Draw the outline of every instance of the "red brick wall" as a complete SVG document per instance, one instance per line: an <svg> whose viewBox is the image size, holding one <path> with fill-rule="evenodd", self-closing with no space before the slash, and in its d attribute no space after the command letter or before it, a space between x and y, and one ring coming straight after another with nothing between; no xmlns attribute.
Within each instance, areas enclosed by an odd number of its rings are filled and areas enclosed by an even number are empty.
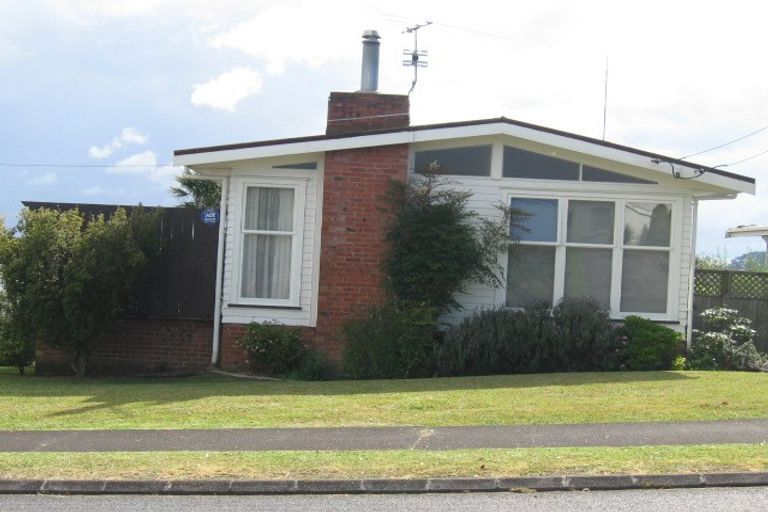
<svg viewBox="0 0 768 512"><path fill-rule="evenodd" d="M220 365L221 369L229 371L243 371L247 369L247 357L245 352L238 344L239 340L244 334L247 326L240 324L222 324L220 335Z"/></svg>
<svg viewBox="0 0 768 512"><path fill-rule="evenodd" d="M182 373L206 371L211 365L212 337L212 321L182 320L129 319L119 331L105 339L91 356L87 372L95 374ZM36 372L41 375L52 374L69 373L68 360L62 352L45 346L38 346L36 352Z"/></svg>
<svg viewBox="0 0 768 512"><path fill-rule="evenodd" d="M342 323L352 315L363 310L369 305L381 303L385 297L382 267L383 256L386 249L385 235L388 227L386 217L380 210L390 179L406 180L407 176L408 145L388 146L330 152L326 153L321 242L318 317L316 330L309 337L311 342L326 353L334 361L340 361L342 348L339 332Z"/></svg>
<svg viewBox="0 0 768 512"><path fill-rule="evenodd" d="M381 265L386 245L384 238L388 226L380 208L391 179L406 180L409 149L406 144L327 152L325 156L325 169L321 242L318 314L317 327L302 329L304 341L321 350L334 362L340 362L343 347L339 328L345 320L369 306L382 302L385 297ZM329 99L327 134L337 134L405 127L409 126L409 96L372 93L346 93L332 92ZM247 368L247 359L244 351L236 344L245 331L245 325L223 324L221 340L221 368L227 370L242 370Z"/></svg>
<svg viewBox="0 0 768 512"><path fill-rule="evenodd" d="M350 93L332 92L329 98L328 107L328 121L326 133L330 135L396 128L401 128L409 126L409 97L404 95L393 95L373 93Z"/></svg>

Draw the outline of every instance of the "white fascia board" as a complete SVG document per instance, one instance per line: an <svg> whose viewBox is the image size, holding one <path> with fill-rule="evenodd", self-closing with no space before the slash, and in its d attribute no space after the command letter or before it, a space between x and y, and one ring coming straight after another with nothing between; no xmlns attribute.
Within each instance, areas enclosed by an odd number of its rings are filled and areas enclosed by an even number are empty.
<svg viewBox="0 0 768 512"><path fill-rule="evenodd" d="M651 157L570 137L508 123L499 122L470 125L446 127L421 130L404 130L398 132L293 142L246 148L180 155L174 157L174 165L183 165L190 166L262 158L378 146L447 140L460 138L505 135L585 154L642 168L652 172L667 175L671 174L671 167L666 162L654 163ZM697 182L719 188L725 193L742 192L755 194L755 184L712 173L706 173L691 181L691 188L695 190ZM683 175L695 175L697 167L675 164L677 169L683 171Z"/></svg>
<svg viewBox="0 0 768 512"><path fill-rule="evenodd" d="M308 141L304 141L229 150L215 151L174 156L174 165L193 166L197 165L221 163L244 160L295 155L295 154L316 153L339 150L408 143L412 142L412 136L410 132L396 132L392 133Z"/></svg>

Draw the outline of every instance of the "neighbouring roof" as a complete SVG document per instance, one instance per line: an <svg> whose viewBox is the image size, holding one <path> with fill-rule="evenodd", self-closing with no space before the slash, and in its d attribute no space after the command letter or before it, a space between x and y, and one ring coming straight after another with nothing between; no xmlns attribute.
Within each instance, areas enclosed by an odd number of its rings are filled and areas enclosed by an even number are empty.
<svg viewBox="0 0 768 512"><path fill-rule="evenodd" d="M594 138L503 117L486 119L413 126L401 128L330 135L320 135L258 141L175 150L174 154L176 165L193 165L296 153L291 148L307 152L391 144L418 142L463 136L479 136L503 133L524 138L539 135L540 142L562 146L564 141L571 141L580 145L569 149L584 151L585 147L599 148L644 158L649 162L656 160L663 163L716 175L747 184L746 189L739 187L743 191L754 192L754 178L672 157Z"/></svg>

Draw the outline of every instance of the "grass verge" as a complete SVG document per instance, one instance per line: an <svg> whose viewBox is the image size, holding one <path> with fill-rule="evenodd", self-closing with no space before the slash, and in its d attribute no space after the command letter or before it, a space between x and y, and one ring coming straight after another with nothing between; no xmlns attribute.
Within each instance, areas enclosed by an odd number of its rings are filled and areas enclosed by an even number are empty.
<svg viewBox="0 0 768 512"><path fill-rule="evenodd" d="M265 382L210 375L181 378L124 378L94 379L23 377L6 368L0 371L0 430L256 427L440 425L493 425L706 420L768 417L768 374L741 372L633 372L548 374L401 380L313 382L278 381Z"/></svg>
<svg viewBox="0 0 768 512"><path fill-rule="evenodd" d="M410 451L361 451L339 452L329 451L209 452L97 453L0 453L0 478L97 479L347 479L374 478L459 477L488 477L563 474L657 474L713 472L747 472L768 470L768 445L739 445L662 446L617 448L545 448L502 450Z"/></svg>

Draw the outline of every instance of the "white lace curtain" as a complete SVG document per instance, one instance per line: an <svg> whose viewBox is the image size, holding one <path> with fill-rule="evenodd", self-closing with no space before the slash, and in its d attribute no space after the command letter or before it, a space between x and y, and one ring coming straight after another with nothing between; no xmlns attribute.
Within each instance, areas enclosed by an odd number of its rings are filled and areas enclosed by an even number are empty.
<svg viewBox="0 0 768 512"><path fill-rule="evenodd" d="M242 287L241 293L244 298L290 299L291 262L293 235L294 190L286 188L247 187L243 238Z"/></svg>

